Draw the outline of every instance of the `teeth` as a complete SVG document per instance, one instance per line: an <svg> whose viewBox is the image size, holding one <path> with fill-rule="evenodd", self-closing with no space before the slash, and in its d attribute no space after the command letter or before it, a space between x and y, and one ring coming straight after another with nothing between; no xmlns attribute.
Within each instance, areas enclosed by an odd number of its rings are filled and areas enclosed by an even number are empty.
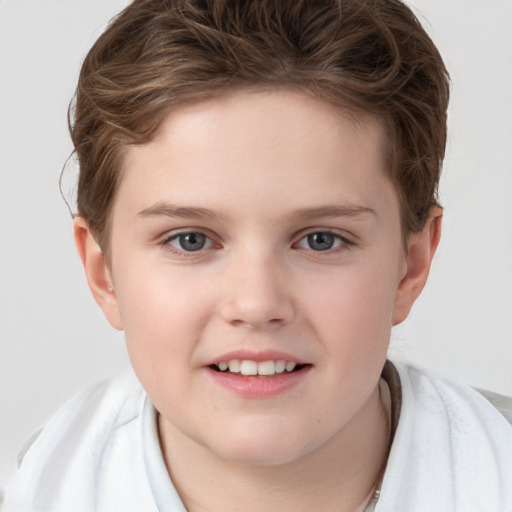
<svg viewBox="0 0 512 512"><path fill-rule="evenodd" d="M258 374L261 375L271 375L275 374L275 362L271 360L270 361L260 362L258 364Z"/></svg>
<svg viewBox="0 0 512 512"><path fill-rule="evenodd" d="M286 361L282 360L278 360L277 362L276 360L275 369L276 373L282 373L285 371L286 367Z"/></svg>
<svg viewBox="0 0 512 512"><path fill-rule="evenodd" d="M287 362L285 366L286 371L288 372L292 372L294 369L296 365L296 363L292 362Z"/></svg>
<svg viewBox="0 0 512 512"><path fill-rule="evenodd" d="M264 376L270 376L276 374L280 374L284 372L291 372L296 368L297 364L296 362L288 362L284 360L279 360L275 361L271 360L261 362L257 362L252 360L236 360L222 361L217 364L218 369L223 372L229 369L229 373L239 373L246 376L253 376L257 375Z"/></svg>
<svg viewBox="0 0 512 512"><path fill-rule="evenodd" d="M229 371L232 373L239 373L241 368L241 364L239 360L232 360L228 362Z"/></svg>
<svg viewBox="0 0 512 512"><path fill-rule="evenodd" d="M258 373L258 363L254 361L248 360L243 360L240 364L240 373L247 376L252 375L257 375Z"/></svg>

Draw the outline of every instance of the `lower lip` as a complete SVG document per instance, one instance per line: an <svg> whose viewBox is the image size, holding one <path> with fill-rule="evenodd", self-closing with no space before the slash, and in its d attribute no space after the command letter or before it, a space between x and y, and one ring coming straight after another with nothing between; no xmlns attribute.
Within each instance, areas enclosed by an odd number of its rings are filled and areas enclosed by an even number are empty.
<svg viewBox="0 0 512 512"><path fill-rule="evenodd" d="M290 373L275 374L274 376L244 376L240 374L234 374L226 372L220 372L208 367L206 370L213 380L217 384L228 390L246 398L270 398L278 396L285 393L300 384L309 372L312 366L306 366L300 370Z"/></svg>

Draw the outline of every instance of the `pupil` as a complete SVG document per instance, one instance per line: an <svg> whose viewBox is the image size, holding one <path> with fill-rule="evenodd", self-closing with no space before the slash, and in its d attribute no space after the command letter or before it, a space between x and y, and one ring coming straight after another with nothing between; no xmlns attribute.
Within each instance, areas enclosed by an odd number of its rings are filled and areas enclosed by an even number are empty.
<svg viewBox="0 0 512 512"><path fill-rule="evenodd" d="M180 244L184 250L189 251L197 251L203 248L205 244L206 238L205 236L199 233L189 233L180 236Z"/></svg>
<svg viewBox="0 0 512 512"><path fill-rule="evenodd" d="M334 244L334 235L330 233L320 232L319 233L315 233L308 235L308 243L310 247L314 250L319 251L323 251L328 250L332 248Z"/></svg>

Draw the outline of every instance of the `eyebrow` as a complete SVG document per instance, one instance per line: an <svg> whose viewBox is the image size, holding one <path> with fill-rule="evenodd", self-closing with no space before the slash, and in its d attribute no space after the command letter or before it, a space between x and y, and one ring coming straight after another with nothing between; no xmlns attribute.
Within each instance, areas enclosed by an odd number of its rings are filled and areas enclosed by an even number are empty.
<svg viewBox="0 0 512 512"><path fill-rule="evenodd" d="M165 202L158 202L153 205L138 212L137 216L143 218L162 216L173 218L196 220L210 220L220 216L213 211L209 209L197 207L182 207ZM369 215L377 215L376 211L363 205L351 204L345 204L341 205L330 205L318 207L300 209L292 214L302 220L313 220L321 218L338 217L357 217Z"/></svg>
<svg viewBox="0 0 512 512"><path fill-rule="evenodd" d="M314 220L319 218L340 217L348 216L349 217L356 217L368 215L372 215L377 216L376 211L371 208L362 205L352 204L345 204L341 205L331 205L314 208L308 208L299 210L295 213L303 220Z"/></svg>
<svg viewBox="0 0 512 512"><path fill-rule="evenodd" d="M159 216L164 216L174 218L197 220L204 220L216 217L215 213L208 209L196 207L181 207L164 202L158 202L153 205L138 212L137 217L145 218Z"/></svg>

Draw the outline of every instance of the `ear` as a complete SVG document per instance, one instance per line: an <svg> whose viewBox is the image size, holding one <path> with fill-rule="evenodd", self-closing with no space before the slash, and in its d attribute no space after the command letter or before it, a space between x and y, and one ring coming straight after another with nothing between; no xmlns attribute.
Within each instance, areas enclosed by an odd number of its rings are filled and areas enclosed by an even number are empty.
<svg viewBox="0 0 512 512"><path fill-rule="evenodd" d="M406 257L406 272L399 284L395 300L392 322L394 326L400 323L408 316L413 304L420 294L424 287L428 277L433 257L439 243L441 232L442 208L438 207L433 207L430 212L428 219L421 231L411 234L408 241L408 251Z"/></svg>
<svg viewBox="0 0 512 512"><path fill-rule="evenodd" d="M95 239L86 221L81 217L75 217L74 222L74 237L76 246L84 268L89 287L96 301L103 311L107 319L112 326L117 329L122 330L122 323L120 315L118 301L116 296L110 271L102 251Z"/></svg>

